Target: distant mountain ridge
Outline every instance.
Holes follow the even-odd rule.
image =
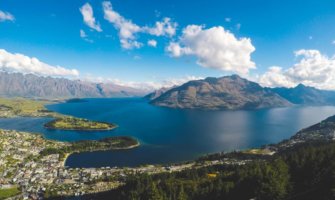
[[[150,93],[146,95],[145,96],[144,98],[151,100],[158,98],[160,96],[167,91],[176,87],[178,86],[174,86],[172,87],[163,87]]]
[[[41,77],[32,74],[28,74],[0,72],[0,96],[5,97],[16,97],[39,98],[61,99],[62,98],[94,98],[117,97],[123,97],[142,96],[146,93],[140,90],[128,87],[118,85],[110,83],[95,83],[78,80],[71,80],[64,78]]]
[[[313,87],[306,86],[302,84],[300,84],[293,88],[286,88],[282,87],[278,88],[272,88],[271,90],[275,92],[284,98],[295,104],[306,105],[334,105],[335,103],[335,91],[332,91],[320,90]]]
[[[176,108],[199,109],[208,109],[212,110],[223,109],[242,109],[257,108],[280,107],[293,105],[290,102],[277,94],[270,89],[261,87],[260,85],[242,78],[237,75],[232,75],[219,78],[214,78],[210,77],[202,80],[198,80],[190,81],[178,87],[173,88],[163,93],[157,97],[151,100],[151,103],[155,105]]]
[[[335,91],[327,91],[318,89],[300,84],[293,88],[263,88],[258,84],[242,78],[237,75],[232,75],[219,78],[214,78],[210,77],[203,80],[196,80],[190,81],[180,86],[175,86],[168,88],[162,88],[144,96],[154,105],[176,108],[203,109],[239,109],[252,108],[281,107],[295,104],[304,105],[335,105]],[[146,91],[110,83],[95,83],[79,80],[72,80],[64,78],[42,77],[30,74],[0,72],[0,96],[5,97],[20,97],[35,98],[58,99],[81,98],[98,98],[121,97],[141,97],[145,95]]]
[[[335,105],[335,91],[329,91],[321,90],[311,87],[305,86],[301,84],[293,88],[265,88],[254,82],[249,81],[236,75],[235,75],[218,78],[212,78],[210,77],[203,80],[190,81],[180,86],[169,89],[162,89],[148,95],[146,97],[150,99],[150,103],[158,106],[162,106],[174,108],[199,109],[236,109],[282,107],[296,104],[303,105]]]

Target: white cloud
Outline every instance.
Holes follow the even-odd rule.
[[[81,29],[80,32],[80,37],[82,38],[86,38],[87,36],[87,34],[85,33],[86,32]]]
[[[137,48],[137,49],[142,47],[144,45],[140,42],[131,40],[124,39],[122,39],[120,40],[122,48],[127,49],[132,49]]]
[[[112,4],[110,2],[106,1],[104,3],[103,1],[104,18],[108,21],[113,24],[115,28],[119,31],[119,34],[121,45],[124,49],[140,48],[143,45],[135,40],[135,34],[141,31],[141,27],[135,24],[130,20],[126,19],[117,12],[113,10]]]
[[[176,33],[176,29],[178,25],[176,22],[172,22],[170,18],[164,18],[163,21],[157,21],[154,27],[143,27],[143,30],[148,33],[152,35],[159,36],[166,36],[171,37],[175,35]]]
[[[260,76],[258,81],[261,85],[269,87],[294,87],[296,84],[291,81],[284,73],[282,67],[277,66],[273,66],[269,68],[267,72]]]
[[[189,47],[182,47],[179,43],[175,42],[170,42],[170,44],[166,47],[166,51],[168,51],[172,57],[180,57],[184,55],[189,55],[194,54],[191,48]]]
[[[85,41],[91,43],[95,42],[94,41],[88,38],[88,36],[85,31],[81,29],[80,32],[80,37]]]
[[[158,83],[157,82],[156,89],[159,89],[163,87],[168,88],[174,86],[178,86],[183,84],[189,81],[196,80],[204,79],[204,77],[190,76],[183,76],[185,77],[177,78],[172,78],[163,80],[160,84]]]
[[[14,21],[15,19],[13,15],[11,13],[2,11],[0,9],[0,22],[5,21]]]
[[[264,75],[260,76],[259,81],[261,85],[272,87],[282,86],[287,87],[293,87],[300,83],[321,89],[335,90],[335,57],[330,58],[326,55],[322,55],[318,50],[308,50],[302,49],[294,53],[296,57],[301,58],[298,62],[291,67],[285,70],[280,67],[270,68]]]
[[[159,81],[147,81],[143,82],[133,81],[124,81],[119,79],[111,78],[96,77],[90,76],[86,76],[88,77],[83,78],[83,80],[92,82],[109,83],[117,84],[117,85],[129,87],[144,90],[149,92],[152,91],[162,88],[162,87],[169,88],[173,86],[178,86],[189,81],[203,79],[203,77],[190,76],[186,76],[179,78],[170,78]]]
[[[236,38],[231,32],[227,31],[221,26],[213,27],[205,30],[203,26],[193,25],[188,25],[183,31],[182,35],[177,42],[170,42],[169,46],[166,49],[172,57],[180,57],[186,55],[192,55],[197,57],[197,63],[204,67],[217,69],[225,71],[235,72],[241,74],[245,74],[249,72],[249,70],[255,68],[255,63],[251,59],[251,53],[255,51],[255,48],[252,44],[250,38]]]
[[[104,12],[104,18],[114,26],[118,31],[121,47],[125,49],[131,49],[143,47],[143,43],[137,41],[137,33],[143,33],[148,34],[156,36],[164,36],[171,37],[175,35],[176,31],[177,23],[172,22],[170,18],[163,18],[163,20],[155,23],[155,26],[152,27],[148,26],[140,26],[132,22],[131,20],[127,19],[114,10],[112,5],[110,1],[105,1],[102,3]]]
[[[68,69],[58,66],[52,66],[42,62],[37,59],[38,58],[33,57],[29,57],[22,54],[15,53],[15,54],[8,52],[4,49],[0,49],[0,70],[10,72],[18,72],[27,74],[28,73],[45,76],[78,76],[79,74],[78,70],[72,69]]]
[[[157,45],[157,41],[155,40],[148,40],[147,44],[152,47],[156,47]]]
[[[95,19],[93,14],[93,10],[90,4],[89,3],[85,3],[80,9],[80,11],[83,17],[83,19],[86,25],[95,30],[99,32],[103,31],[102,30],[99,23],[97,23]]]

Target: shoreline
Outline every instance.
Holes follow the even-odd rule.
[[[62,162],[61,165],[62,166],[65,168],[66,167],[65,164],[68,158],[71,154],[72,153],[66,153]]]
[[[62,162],[62,166],[65,167],[66,167],[65,165],[66,161],[70,155],[78,153],[76,154],[88,152],[106,151],[110,151],[117,150],[115,151],[122,150],[128,150],[136,148],[140,146],[142,144],[138,141],[136,142],[138,143],[127,147],[121,147],[108,149],[104,149],[98,150],[100,149],[89,151],[77,151],[69,153],[66,153],[64,157],[64,160]],[[70,166],[69,168],[71,168]]]

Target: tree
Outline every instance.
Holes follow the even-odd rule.
[[[181,184],[177,198],[177,200],[187,200],[188,199],[187,195],[184,191],[184,188],[182,184]]]
[[[259,199],[272,200],[277,200],[284,199],[288,192],[289,184],[289,178],[288,167],[286,163],[281,159],[276,159],[273,163],[269,164],[265,163],[267,164],[262,165],[262,174],[260,177],[260,184],[258,190],[258,195]]]
[[[148,190],[146,195],[145,199],[150,200],[163,200],[163,197],[159,191],[155,183],[153,182],[152,181],[151,185]]]

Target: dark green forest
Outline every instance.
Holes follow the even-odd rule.
[[[128,177],[125,185],[115,190],[88,196],[83,196],[82,199],[108,199],[125,200],[129,199],[154,200],[182,200],[191,199],[197,200],[204,199],[208,200],[215,199],[246,199],[269,200],[294,199],[297,200],[327,200],[335,199],[335,142],[315,142],[301,144],[285,150],[271,157],[259,159],[254,159],[247,164],[243,165],[218,165],[196,169],[189,169],[181,172],[167,173],[152,175],[143,174],[133,175]]]

